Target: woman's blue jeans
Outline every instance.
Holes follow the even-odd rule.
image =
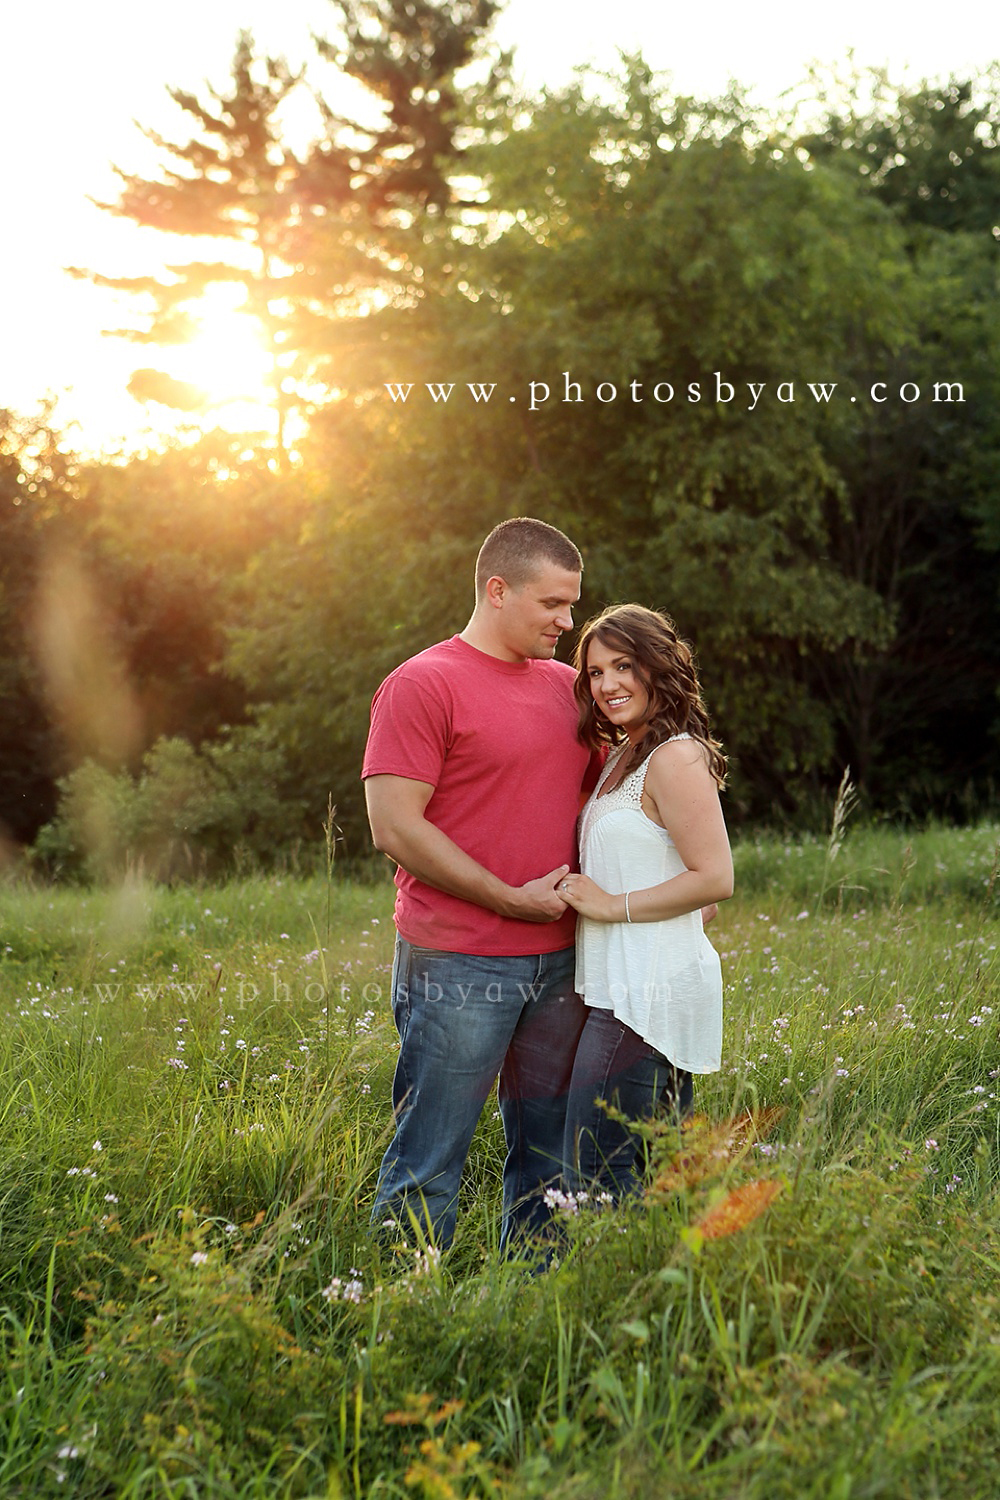
[[[679,1122],[690,1115],[693,1105],[692,1074],[677,1068],[608,1010],[589,1007],[578,1047],[569,1092],[564,1153],[568,1164],[567,1181],[571,1191],[607,1192],[617,1199],[638,1189],[645,1158],[642,1139],[623,1122],[610,1117],[597,1101],[612,1105],[631,1121],[667,1114]]]
[[[502,1244],[545,1231],[552,1217],[543,1197],[545,1186],[561,1184],[568,1085],[586,1010],[574,991],[574,949],[532,956],[483,957],[416,947],[397,937],[391,1000],[401,1046],[393,1084],[395,1134],[381,1164],[372,1219],[376,1228],[391,1218],[407,1231],[412,1213],[423,1231],[438,1247],[448,1245],[454,1233],[460,1178],[479,1116],[499,1074],[499,1105],[507,1148],[503,1177]]]

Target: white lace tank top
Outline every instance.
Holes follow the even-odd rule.
[[[721,1066],[722,986],[720,960],[705,934],[699,911],[657,922],[607,923],[579,919],[576,942],[576,988],[589,1006],[608,1009],[677,1067],[696,1073],[713,1072]],[[603,889],[615,895],[663,883],[686,869],[669,833],[647,817],[640,806],[650,755],[605,796],[600,792],[629,748],[627,743],[613,751],[580,817],[581,870]],[[691,738],[685,733],[672,739]]]

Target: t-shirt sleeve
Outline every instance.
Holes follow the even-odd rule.
[[[437,786],[441,773],[447,748],[449,721],[448,712],[437,685],[432,679],[417,681],[410,672],[400,669],[385,680],[376,693],[372,704],[371,725],[362,770],[362,779],[377,775],[396,775]]]

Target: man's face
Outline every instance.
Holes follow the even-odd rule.
[[[504,582],[499,592],[498,630],[511,660],[552,659],[561,635],[573,629],[572,607],[579,600],[581,575],[544,562],[534,576],[519,588],[512,588]]]

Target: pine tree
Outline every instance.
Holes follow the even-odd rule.
[[[373,126],[337,115],[321,97],[316,100],[326,133],[301,159],[283,142],[278,112],[302,79],[281,59],[255,57],[251,35],[240,33],[228,92],[209,91],[208,104],[183,89],[170,89],[170,97],[195,123],[195,132],[186,143],[144,132],[165,157],[161,175],[151,179],[118,171],[123,187],[118,201],[99,205],[117,216],[170,233],[231,242],[233,253],[166,267],[164,276],[115,277],[75,270],[101,286],[147,296],[153,307],[143,327],[121,333],[152,346],[187,342],[197,330],[197,300],[212,283],[234,283],[244,288],[243,310],[256,317],[269,352],[279,458],[284,458],[287,414],[317,377],[336,386],[336,370],[323,367],[335,342],[329,330],[371,303],[373,290],[388,277],[419,279],[420,269],[412,260],[414,223],[431,222],[448,234],[446,209],[459,202],[453,183],[463,152],[463,112],[454,74],[482,53],[484,36],[499,5],[495,0],[334,0],[344,19],[344,46],[316,38],[319,53],[365,86],[383,119]],[[197,389],[154,368],[133,374],[132,393],[191,413],[200,406]]]
[[[343,317],[344,311],[369,312],[387,305],[410,306],[450,278],[454,262],[454,227],[466,208],[483,208],[475,194],[470,201],[467,154],[497,118],[502,118],[509,82],[509,54],[488,54],[489,29],[500,6],[497,0],[330,0],[342,16],[342,43],[315,38],[319,54],[364,87],[376,111],[364,122],[337,113],[320,99],[326,134],[306,158],[300,184],[303,207],[301,262],[306,266],[297,335],[300,345],[314,351],[314,377],[334,388],[361,364],[367,366],[372,340],[385,344],[380,320]],[[488,61],[474,84],[456,77],[471,64]]]
[[[377,218],[391,208],[422,209],[439,213],[456,200],[452,181],[464,150],[459,139],[464,122],[454,75],[482,55],[484,39],[500,6],[497,0],[340,0],[333,0],[343,16],[346,50],[326,40],[316,39],[320,54],[362,83],[384,110],[384,124],[369,129],[326,110],[326,120],[334,145],[319,149],[314,156],[314,169],[328,161],[338,175],[343,168],[343,129],[356,141],[350,156],[351,190],[362,198],[370,215]]]
[[[117,202],[98,204],[110,213],[167,233],[226,241],[239,248],[228,258],[198,259],[166,267],[164,276],[112,277],[76,270],[98,285],[147,296],[153,307],[144,328],[116,331],[142,344],[165,345],[187,342],[198,326],[194,309],[199,298],[212,283],[235,284],[244,287],[243,309],[257,320],[268,351],[278,451],[284,455],[286,419],[295,398],[287,391],[288,310],[284,300],[290,288],[291,267],[287,259],[299,209],[294,191],[302,166],[280,137],[277,112],[300,79],[281,58],[255,59],[251,35],[239,34],[228,92],[211,91],[208,104],[183,89],[169,89],[171,99],[196,122],[196,132],[188,142],[171,141],[150,130],[143,132],[165,156],[161,174],[153,179],[116,170],[124,186]],[[137,371],[136,393],[191,411],[192,389],[156,371]]]

